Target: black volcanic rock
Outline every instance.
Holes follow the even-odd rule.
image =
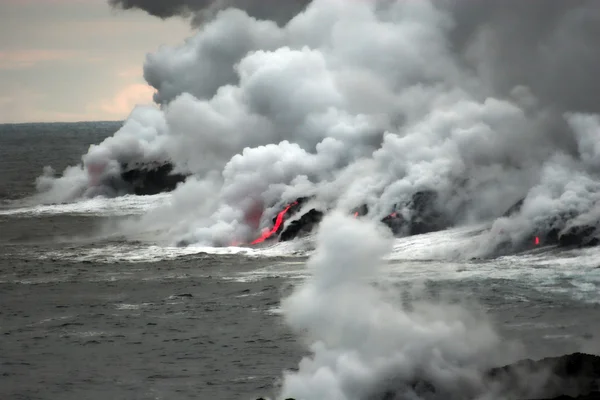
[[[555,245],[559,247],[587,247],[600,245],[600,221],[597,221],[585,224],[573,224],[572,221],[579,216],[577,211],[572,210],[554,215],[537,222],[536,227],[531,230],[520,243],[513,243],[507,242],[500,244],[496,250],[497,255],[499,255],[529,250],[538,245]],[[505,212],[501,217],[513,217],[521,211],[525,199],[520,199]]]
[[[131,191],[137,195],[152,195],[164,192],[168,192],[174,190],[179,183],[185,181],[187,175],[172,173],[173,169],[173,165],[168,162],[163,163],[158,163],[126,164],[122,165],[121,179],[129,184]]]
[[[590,247],[600,245],[600,221],[593,224],[583,224],[569,225],[569,221],[577,216],[575,214],[555,216],[551,218],[542,226],[538,227],[521,247],[530,248],[534,242],[534,238],[538,236],[540,245],[556,245],[559,247]]]
[[[473,400],[480,398],[486,394],[495,394],[490,398],[496,398],[510,400],[600,400],[600,356],[580,353],[575,353],[558,357],[547,358],[540,360],[524,360],[505,366],[492,369],[484,373],[482,378],[485,383],[484,393],[474,387],[468,388],[463,385],[455,385],[453,390],[460,390],[460,393],[446,392],[441,388],[437,388],[430,382],[422,378],[416,377],[409,383],[400,383],[395,386],[399,389],[392,389],[394,382],[393,378],[383,381],[381,390],[368,396],[364,400],[391,400],[404,399],[403,395],[408,387],[424,399]]]
[[[518,399],[521,400],[600,400],[600,392],[594,392],[589,394],[573,397],[566,395],[562,395],[557,397],[544,399]],[[397,398],[394,394],[390,395],[395,397],[385,397],[380,400],[398,400],[398,396]],[[284,400],[297,400],[292,398],[288,398]],[[256,400],[267,400],[263,398],[260,398]],[[507,400],[510,398],[506,398]]]
[[[581,353],[574,354],[548,358],[536,361],[527,359],[507,366],[492,369],[487,375],[488,379],[496,384],[500,384],[507,392],[514,393],[515,398],[523,398],[524,393],[535,393],[535,399],[551,399],[555,400],[568,398],[583,399],[600,398],[600,356]],[[533,382],[537,382],[540,386],[532,387]],[[535,375],[538,379],[531,379]]]
[[[300,218],[292,221],[285,227],[281,234],[279,238],[282,241],[288,241],[293,239],[299,236],[304,235],[311,232],[322,219],[324,214],[323,212],[316,209],[311,209],[300,217]]]
[[[351,214],[356,217],[363,216],[367,215],[369,210],[368,206],[365,204],[362,205],[356,208],[351,211]]]
[[[381,222],[388,226],[394,235],[400,235],[409,233],[410,222],[406,221],[402,215],[398,212],[393,212],[393,213],[383,218]]]
[[[382,222],[388,226],[395,235],[415,235],[438,231],[448,228],[451,224],[449,218],[440,209],[438,202],[438,193],[432,190],[423,190],[415,193],[407,203],[396,205],[396,211],[383,218]],[[410,219],[405,219],[399,211],[404,208],[408,209],[410,215]]]
[[[557,397],[544,399],[535,399],[538,400],[600,400],[600,392],[595,392],[588,394],[574,397],[566,395],[562,395]]]
[[[503,217],[509,217],[520,212],[521,209],[523,204],[524,204],[525,198],[522,198],[519,200],[508,209],[502,216]]]
[[[587,247],[600,245],[600,239],[599,237],[600,233],[598,227],[600,223],[593,225],[583,224],[570,226],[561,231],[558,237],[558,245],[564,247]]]
[[[416,192],[413,196],[408,206],[412,211],[411,216],[409,235],[413,235],[422,234],[442,230],[450,226],[450,222],[438,206],[438,196],[437,192],[430,190]]]
[[[396,206],[396,209],[404,208],[408,208],[411,217],[407,221],[399,211],[395,211],[382,219],[381,222],[388,226],[395,235],[414,235],[437,231],[447,228],[450,224],[449,220],[439,208],[437,192],[429,190],[423,190],[415,193],[408,202]],[[315,209],[311,209],[300,217],[294,220],[290,220],[293,214],[297,212],[307,198],[301,198],[296,201],[286,214],[285,219],[290,221],[281,230],[279,240],[284,241],[292,240],[297,237],[311,232],[321,221],[324,215],[323,211]],[[368,211],[367,205],[362,205],[351,211],[351,214],[357,217],[366,215]]]

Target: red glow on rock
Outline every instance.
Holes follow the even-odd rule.
[[[100,161],[102,162],[92,163],[86,164],[86,167],[90,186],[95,186],[99,185],[102,174],[104,173],[108,163]]]
[[[394,218],[397,217],[397,213],[395,212],[394,212],[389,215],[389,216]]]
[[[246,224],[254,230],[256,230],[259,228],[262,215],[264,207],[261,203],[257,202],[250,207],[246,212],[245,216],[245,220]]]
[[[270,230],[264,231],[262,235],[258,238],[254,240],[251,244],[256,244],[261,243],[269,238],[278,231],[282,224],[285,216],[289,209],[299,202],[295,202],[285,207],[277,216],[274,226]]]
[[[538,236],[536,236],[534,240],[535,245],[539,245],[540,244],[540,240]]]
[[[359,212],[358,211],[354,213],[354,217],[357,218],[359,216]]]

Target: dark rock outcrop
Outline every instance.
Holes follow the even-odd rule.
[[[521,209],[523,204],[524,204],[525,198],[522,198],[519,200],[508,209],[502,216],[503,217],[509,217],[520,212]]]
[[[600,245],[600,221],[586,224],[573,224],[572,221],[579,215],[575,212],[566,212],[538,221],[534,228],[524,234],[518,243],[507,241],[499,244],[493,252],[492,256],[512,254],[533,249],[540,246],[579,247],[596,246]],[[437,192],[430,190],[424,190],[414,193],[409,200],[395,205],[393,211],[388,215],[381,219],[382,223],[389,227],[393,234],[397,236],[409,236],[439,231],[452,226],[452,219],[445,213],[440,205]],[[277,239],[281,241],[289,241],[313,231],[321,221],[325,213],[323,210],[312,208],[302,214],[298,215],[309,198],[300,198],[288,206],[288,210],[283,217],[284,222],[270,239]],[[510,207],[502,216],[509,218],[518,218],[525,200],[523,197]],[[170,188],[163,183],[171,181],[158,179],[163,185],[154,185],[155,180],[154,175],[145,174],[143,182],[150,182],[150,189],[158,187]],[[368,214],[369,210],[366,204],[351,210],[351,215],[357,218]],[[182,176],[175,176],[173,182],[186,178]],[[274,227],[277,216],[273,220]]]
[[[441,209],[438,203],[438,193],[432,190],[424,190],[414,193],[408,202],[396,205],[394,212],[383,218],[382,222],[388,226],[395,235],[415,235],[438,231],[448,228],[451,224],[449,219]],[[404,218],[401,210],[405,210],[410,218]]]
[[[402,389],[393,389],[389,387],[394,385],[394,380],[387,380],[382,384],[388,386],[380,391],[369,396],[364,400],[394,400],[402,398],[402,394],[408,389],[420,394],[419,398],[434,399],[450,399],[475,400],[485,394],[493,394],[493,398],[500,398],[508,400],[600,400],[600,356],[580,353],[575,353],[569,355],[547,358],[540,360],[523,360],[506,366],[495,368],[483,373],[484,388],[468,388],[463,385],[455,385],[453,390],[449,391],[438,387],[425,379],[415,378],[412,383],[400,383],[396,386]],[[454,393],[457,389],[461,393]]]
[[[441,211],[438,202],[438,196],[437,192],[430,190],[416,192],[407,207],[411,210],[411,216],[409,234],[411,235],[422,234],[442,230],[450,226],[449,218]]]
[[[395,236],[405,235],[410,233],[410,221],[408,221],[403,217],[401,213],[397,212],[393,212],[382,219],[381,222],[387,226],[392,232]]]
[[[170,162],[160,163],[156,163],[145,163],[123,164],[121,170],[121,179],[127,183],[131,192],[137,195],[152,195],[164,192],[168,192],[174,190],[178,184],[184,181],[187,177],[185,174],[173,173],[173,166]]]
[[[522,243],[510,244],[508,243],[501,245],[500,253],[528,250],[539,245],[556,245],[560,247],[583,247],[596,246],[600,245],[600,221],[593,221],[586,223],[571,223],[579,214],[573,211],[552,216],[543,221],[538,222],[537,226],[528,234]],[[510,217],[517,216],[520,211],[525,199],[523,198],[510,207],[503,215],[503,217]]]
[[[365,204],[362,205],[356,208],[351,211],[351,214],[356,217],[363,216],[367,215],[369,210],[368,206]]]
[[[487,375],[490,382],[501,385],[505,393],[511,393],[513,398],[530,398],[525,396],[533,394],[535,399],[551,399],[555,400],[568,398],[581,399],[600,398],[600,356],[580,353],[575,353],[558,357],[551,357],[536,361],[528,359],[506,366],[492,369]]]
[[[311,232],[322,219],[324,214],[322,211],[315,209],[311,209],[299,218],[291,221],[284,229],[280,235],[278,240],[284,241],[288,241],[300,236],[305,235]]]
[[[581,224],[569,226],[561,231],[558,237],[558,245],[564,247],[587,247],[600,245],[600,231],[598,228],[600,225],[600,220],[594,224]]]
[[[450,226],[449,218],[447,218],[438,205],[438,197],[436,191],[427,190],[416,192],[408,202],[396,205],[394,212],[383,218],[381,222],[388,226],[395,235],[413,235],[442,230]],[[299,217],[296,215],[309,198],[300,198],[295,201],[285,214],[283,226],[277,231],[280,241],[288,241],[300,236],[307,234],[314,230],[321,221],[324,215],[324,211],[314,208],[310,209]],[[369,211],[367,205],[361,205],[350,212],[356,217],[365,216]],[[400,210],[406,210],[411,218],[405,219]],[[272,223],[275,225],[275,217]]]

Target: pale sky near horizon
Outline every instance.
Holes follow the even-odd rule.
[[[0,0],[0,123],[119,120],[124,119],[135,105],[151,102],[153,90],[143,80],[143,66],[146,54],[153,52],[163,44],[173,45],[181,43],[193,33],[187,21],[180,19],[161,20],[139,11],[119,11],[111,9],[106,0]]]

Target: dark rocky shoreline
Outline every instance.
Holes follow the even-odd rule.
[[[539,245],[552,245],[565,248],[599,246],[600,242],[600,221],[576,222],[577,214],[555,215],[540,223],[525,235],[521,243],[501,243],[497,250],[498,254],[518,252],[528,250]],[[437,192],[433,190],[421,190],[414,193],[409,200],[394,205],[393,210],[381,220],[396,236],[410,236],[443,230],[453,225],[452,218],[444,212],[440,206]],[[128,187],[128,191],[137,195],[152,195],[173,190],[188,177],[184,174],[175,172],[171,162],[155,162],[153,163],[135,163],[123,164],[121,168],[121,179]],[[284,223],[272,238],[281,241],[288,241],[311,233],[321,221],[326,211],[318,208],[302,209],[302,205],[308,202],[310,198],[300,198],[288,206],[289,211],[284,212]],[[522,198],[509,208],[502,216],[506,218],[518,216],[526,198]],[[350,212],[356,217],[365,216],[368,212],[368,207],[363,205]]]
[[[565,399],[600,399],[600,356],[581,353],[574,353],[557,357],[551,357],[538,360],[527,359],[505,366],[492,369],[488,374],[488,379],[492,382],[501,384],[505,391],[514,393],[514,398],[525,399],[561,400]],[[531,386],[530,376],[546,376],[540,387]],[[523,397],[532,394],[536,397]]]
[[[483,379],[487,387],[493,387],[495,395],[499,398],[510,400],[600,400],[600,356],[581,353],[575,353],[556,357],[551,357],[538,360],[525,359],[506,366],[494,368],[485,373]],[[461,394],[445,393],[426,381],[418,380],[412,384],[401,384],[402,390],[382,388],[380,392],[369,396],[368,400],[398,400],[403,398],[402,394],[408,386],[422,399],[476,399],[481,397],[482,393]],[[291,397],[285,400],[296,400]],[[265,400],[263,397],[256,400]]]
[[[169,192],[175,189],[177,185],[185,180],[187,176],[183,174],[173,172],[174,167],[171,163],[165,162],[159,163],[127,164],[121,165],[121,179],[127,183],[130,187],[131,192],[137,195],[152,195],[164,192]]]

